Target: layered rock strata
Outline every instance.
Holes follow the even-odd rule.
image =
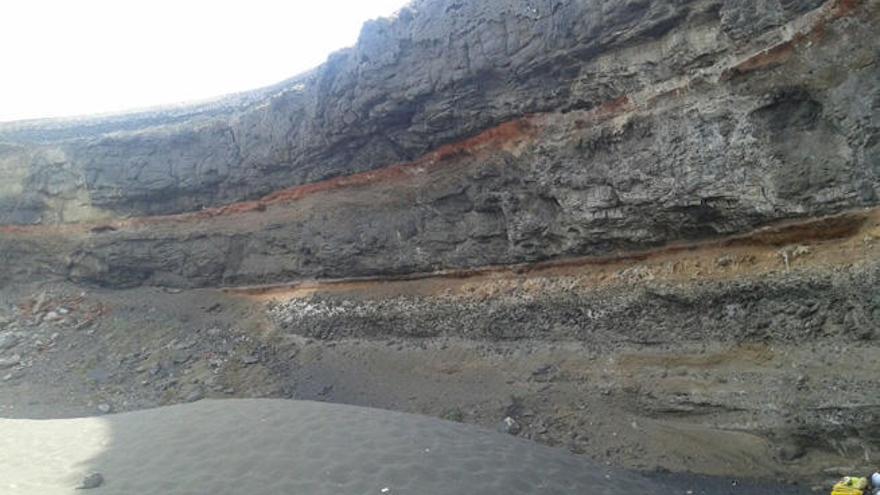
[[[274,282],[303,277],[341,277],[406,273],[612,253],[742,232],[779,220],[820,215],[877,203],[880,112],[877,22],[880,12],[877,1],[775,2],[503,2],[493,6],[448,0],[417,2],[394,18],[367,24],[356,48],[338,53],[318,70],[272,88],[197,107],[74,122],[5,124],[2,129],[0,213],[5,253],[20,253],[6,271],[49,272],[104,285],[165,284],[188,286]]]

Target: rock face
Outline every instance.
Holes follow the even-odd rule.
[[[453,336],[477,340],[498,341],[540,338],[544,341],[590,341],[596,345],[611,346],[628,343],[664,344],[703,341],[737,343],[777,342],[806,344],[821,341],[871,341],[880,323],[880,296],[874,296],[880,286],[880,266],[860,267],[860,273],[837,273],[800,279],[744,281],[735,284],[715,281],[688,288],[648,281],[643,281],[640,289],[622,287],[611,290],[564,291],[552,286],[538,296],[514,293],[507,297],[476,301],[437,298],[401,297],[378,301],[353,302],[332,297],[290,301],[274,309],[280,327],[312,338],[333,339],[392,334],[395,338]]]
[[[507,352],[524,342],[551,342],[563,348],[583,344],[578,353],[595,353],[588,363],[559,359],[559,368],[547,365],[536,368],[529,381],[553,384],[530,389],[542,391],[525,400],[534,411],[563,410],[565,416],[579,413],[566,409],[558,391],[568,383],[578,383],[576,397],[590,397],[592,403],[612,403],[612,407],[583,414],[590,425],[607,415],[637,418],[639,425],[659,421],[755,434],[769,440],[778,461],[761,452],[761,466],[739,467],[739,474],[783,472],[804,482],[835,465],[827,458],[811,465],[805,452],[831,452],[838,448],[853,473],[875,469],[863,452],[873,452],[880,439],[877,370],[874,364],[862,365],[860,356],[876,356],[880,324],[880,266],[874,261],[845,269],[769,275],[756,280],[703,279],[700,284],[671,281],[660,264],[621,271],[619,279],[641,276],[638,283],[599,285],[592,280],[563,277],[496,279],[492,282],[461,281],[479,288],[479,297],[450,287],[447,294],[372,295],[363,287],[355,296],[343,290],[275,303],[270,312],[280,331],[339,344],[360,340],[430,341],[447,339],[503,345]],[[629,459],[644,466],[651,452],[648,428],[632,426],[630,445],[639,445]],[[569,441],[573,426],[552,438],[552,444],[578,446],[595,456],[595,445]],[[498,431],[517,435],[525,429],[512,417],[493,425]],[[674,449],[675,440],[668,439],[657,446],[665,455]],[[728,446],[711,446],[704,457],[716,456]],[[544,423],[558,425],[568,420],[553,416]],[[715,354],[705,350],[714,346],[724,350]],[[545,438],[540,425],[534,438]],[[524,352],[508,360],[527,359]],[[501,284],[491,292],[484,285]],[[699,470],[690,459],[686,468]],[[343,389],[345,378],[335,384]]]
[[[356,47],[332,55],[324,66],[277,85],[204,104],[108,117],[0,124],[0,313],[1,403],[26,406],[33,402],[53,414],[79,390],[100,391],[101,412],[227,395],[296,397],[401,409],[496,427],[511,433],[630,467],[807,481],[874,469],[880,442],[880,364],[880,74],[880,0],[417,0],[394,18],[367,23]],[[127,290],[83,289],[84,284]]]
[[[156,283],[189,286],[282,281],[298,277],[348,277],[523,262],[564,256],[593,255],[742,232],[776,220],[826,214],[877,203],[880,184],[880,39],[875,35],[880,5],[876,0],[781,1],[492,1],[427,0],[415,2],[392,19],[368,22],[356,47],[335,54],[317,70],[270,88],[196,107],[73,122],[14,123],[0,126],[0,218],[5,252],[18,254],[4,274],[50,272],[105,285]],[[181,213],[185,216],[139,218]]]

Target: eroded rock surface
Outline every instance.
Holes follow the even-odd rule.
[[[8,225],[40,224],[51,237],[51,225],[85,222],[90,230],[66,241],[63,260],[50,263],[54,272],[109,285],[155,282],[189,285],[272,282],[295,277],[359,276],[530,261],[562,256],[598,254],[741,232],[780,219],[820,215],[877,203],[880,117],[877,21],[880,11],[876,1],[776,2],[496,2],[489,4],[434,0],[415,3],[393,19],[367,23],[357,47],[334,54],[322,68],[273,87],[197,107],[84,121],[8,124],[0,127],[1,220]],[[192,216],[149,231],[123,226],[111,232],[101,227],[125,217],[190,212]],[[233,204],[217,215],[241,212],[234,202],[263,197],[242,216],[224,220],[198,213],[202,208]]]

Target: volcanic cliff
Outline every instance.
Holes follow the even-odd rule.
[[[276,85],[206,103],[110,116],[0,124],[0,285],[19,325],[45,326],[52,292],[73,294],[83,288],[147,322],[140,299],[149,293],[160,312],[177,315],[177,299],[210,293],[224,304],[244,305],[266,340],[255,357],[266,369],[257,377],[239,363],[228,372],[238,380],[273,384],[249,395],[316,398],[442,415],[491,425],[500,415],[515,418],[529,437],[635,467],[763,476],[813,476],[841,466],[877,463],[880,384],[880,262],[880,81],[880,0],[417,0],[391,18],[368,22],[355,46],[331,55],[324,66]],[[209,307],[206,316],[167,317],[177,340],[190,341],[192,325],[246,325]],[[181,400],[188,394],[177,379],[154,396],[131,398],[131,408]],[[109,337],[114,353],[149,361],[137,344]],[[119,329],[99,310],[89,322],[111,335]],[[363,383],[370,372],[405,392]],[[187,359],[164,361],[165,371],[195,365]]]

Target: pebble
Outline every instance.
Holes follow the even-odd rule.
[[[100,473],[92,473],[85,477],[77,489],[93,489],[98,487],[102,485],[104,481],[103,475]]]
[[[110,404],[106,403],[102,403],[97,406],[97,410],[101,413],[103,414],[107,414],[111,412],[112,411],[112,407]]]

